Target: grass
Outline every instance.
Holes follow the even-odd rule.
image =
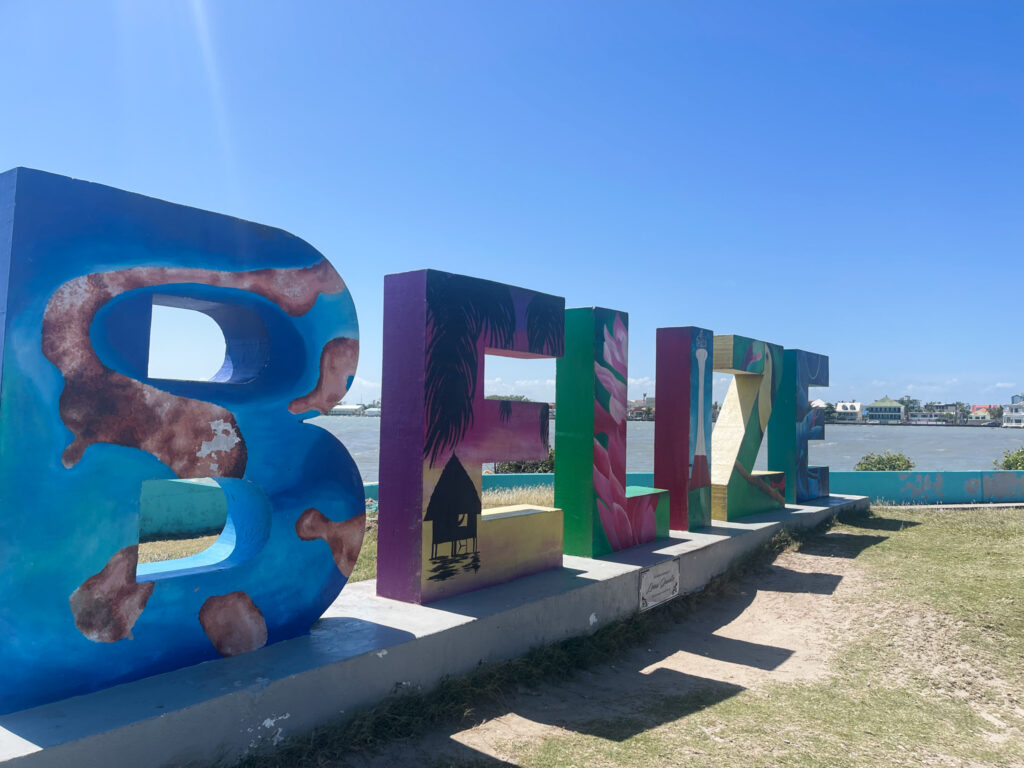
[[[216,535],[198,537],[170,539],[141,542],[139,546],[139,563],[156,562],[188,557],[204,550],[213,544],[219,536]]]
[[[540,648],[515,661],[481,668],[469,676],[446,680],[433,691],[397,695],[357,717],[286,743],[275,754],[252,757],[243,765],[253,768],[342,765],[353,753],[441,729],[446,733],[474,724],[488,707],[508,711],[524,686],[543,686],[612,660],[654,633],[684,619],[700,602],[713,599],[735,579],[754,572],[786,547],[822,548],[824,542],[846,542],[864,579],[862,592],[842,597],[842,610],[854,619],[851,630],[835,637],[835,660],[824,678],[792,683],[768,682],[722,697],[712,685],[683,696],[662,696],[643,703],[632,716],[600,720],[542,739],[535,738],[509,746],[517,765],[532,768],[571,766],[724,765],[748,768],[785,765],[805,768],[925,765],[948,766],[1024,766],[1024,620],[1021,591],[1024,580],[1024,514],[1014,509],[924,510],[885,509],[839,522],[825,540],[820,530],[796,541],[783,536],[712,584],[700,597],[684,598],[583,637]]]
[[[688,700],[659,699],[635,723],[599,722],[585,735],[558,736],[524,748],[518,764],[537,767],[573,765],[616,766],[643,765],[652,761],[739,766],[835,766],[971,765],[1024,766],[1024,712],[1021,694],[1024,689],[1024,620],[1021,609],[1021,587],[1024,583],[1024,516],[1019,510],[991,509],[945,511],[903,509],[847,521],[834,529],[837,534],[879,537],[856,557],[870,576],[872,589],[853,598],[847,608],[863,619],[863,627],[840,646],[839,659],[826,679],[810,683],[768,684],[696,709]],[[617,742],[613,735],[627,725],[635,735]],[[681,716],[665,722],[666,709]]]
[[[368,521],[365,536],[355,565],[349,579],[350,583],[376,578],[376,559],[378,534],[377,523],[374,519]]]
[[[504,489],[492,489],[484,491],[482,495],[482,505],[484,509],[506,506],[523,505],[550,507],[554,507],[554,491],[552,485],[527,487],[520,486]]]

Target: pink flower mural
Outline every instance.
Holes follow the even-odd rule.
[[[596,389],[595,394],[595,427],[593,479],[597,509],[605,533],[613,550],[617,551],[656,538],[656,517],[657,497],[645,496],[627,500],[625,486],[628,331],[622,313],[615,313],[610,330],[607,323],[602,326],[604,340],[601,356],[595,360]],[[607,408],[603,403],[607,394]]]

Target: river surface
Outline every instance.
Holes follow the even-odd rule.
[[[865,454],[900,450],[915,461],[917,471],[993,469],[993,460],[1001,458],[1005,450],[1014,450],[1024,445],[1024,429],[972,427],[852,425],[826,425],[825,440],[810,442],[810,459],[812,464],[827,465],[834,471],[852,470],[855,463]],[[365,482],[377,482],[380,418],[321,415],[310,422],[329,430],[344,443],[355,460]],[[627,430],[627,470],[631,472],[652,472],[654,457],[654,422],[629,422]],[[766,469],[765,443],[755,467]],[[551,428],[552,439],[556,431]]]

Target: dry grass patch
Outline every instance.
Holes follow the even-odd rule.
[[[188,557],[196,554],[210,547],[217,539],[219,535],[212,535],[200,537],[171,539],[143,542],[139,544],[139,563],[164,561]]]
[[[504,489],[490,489],[483,492],[482,499],[482,505],[484,509],[517,505],[548,507],[554,507],[554,498],[553,485],[524,487],[520,486]]]

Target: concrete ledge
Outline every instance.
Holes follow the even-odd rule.
[[[641,571],[673,560],[679,567],[681,594],[698,590],[782,529],[812,528],[840,512],[868,509],[867,498],[834,496],[814,502],[672,536],[598,560],[564,556],[563,567],[422,607],[376,597],[374,581],[350,584],[308,635],[245,655],[211,662],[0,717],[0,763],[4,766],[66,766],[107,768],[111,765],[165,766],[233,760],[372,705],[396,691],[436,685],[444,676],[467,673],[480,664],[516,657],[536,646],[587,633],[638,612]]]

